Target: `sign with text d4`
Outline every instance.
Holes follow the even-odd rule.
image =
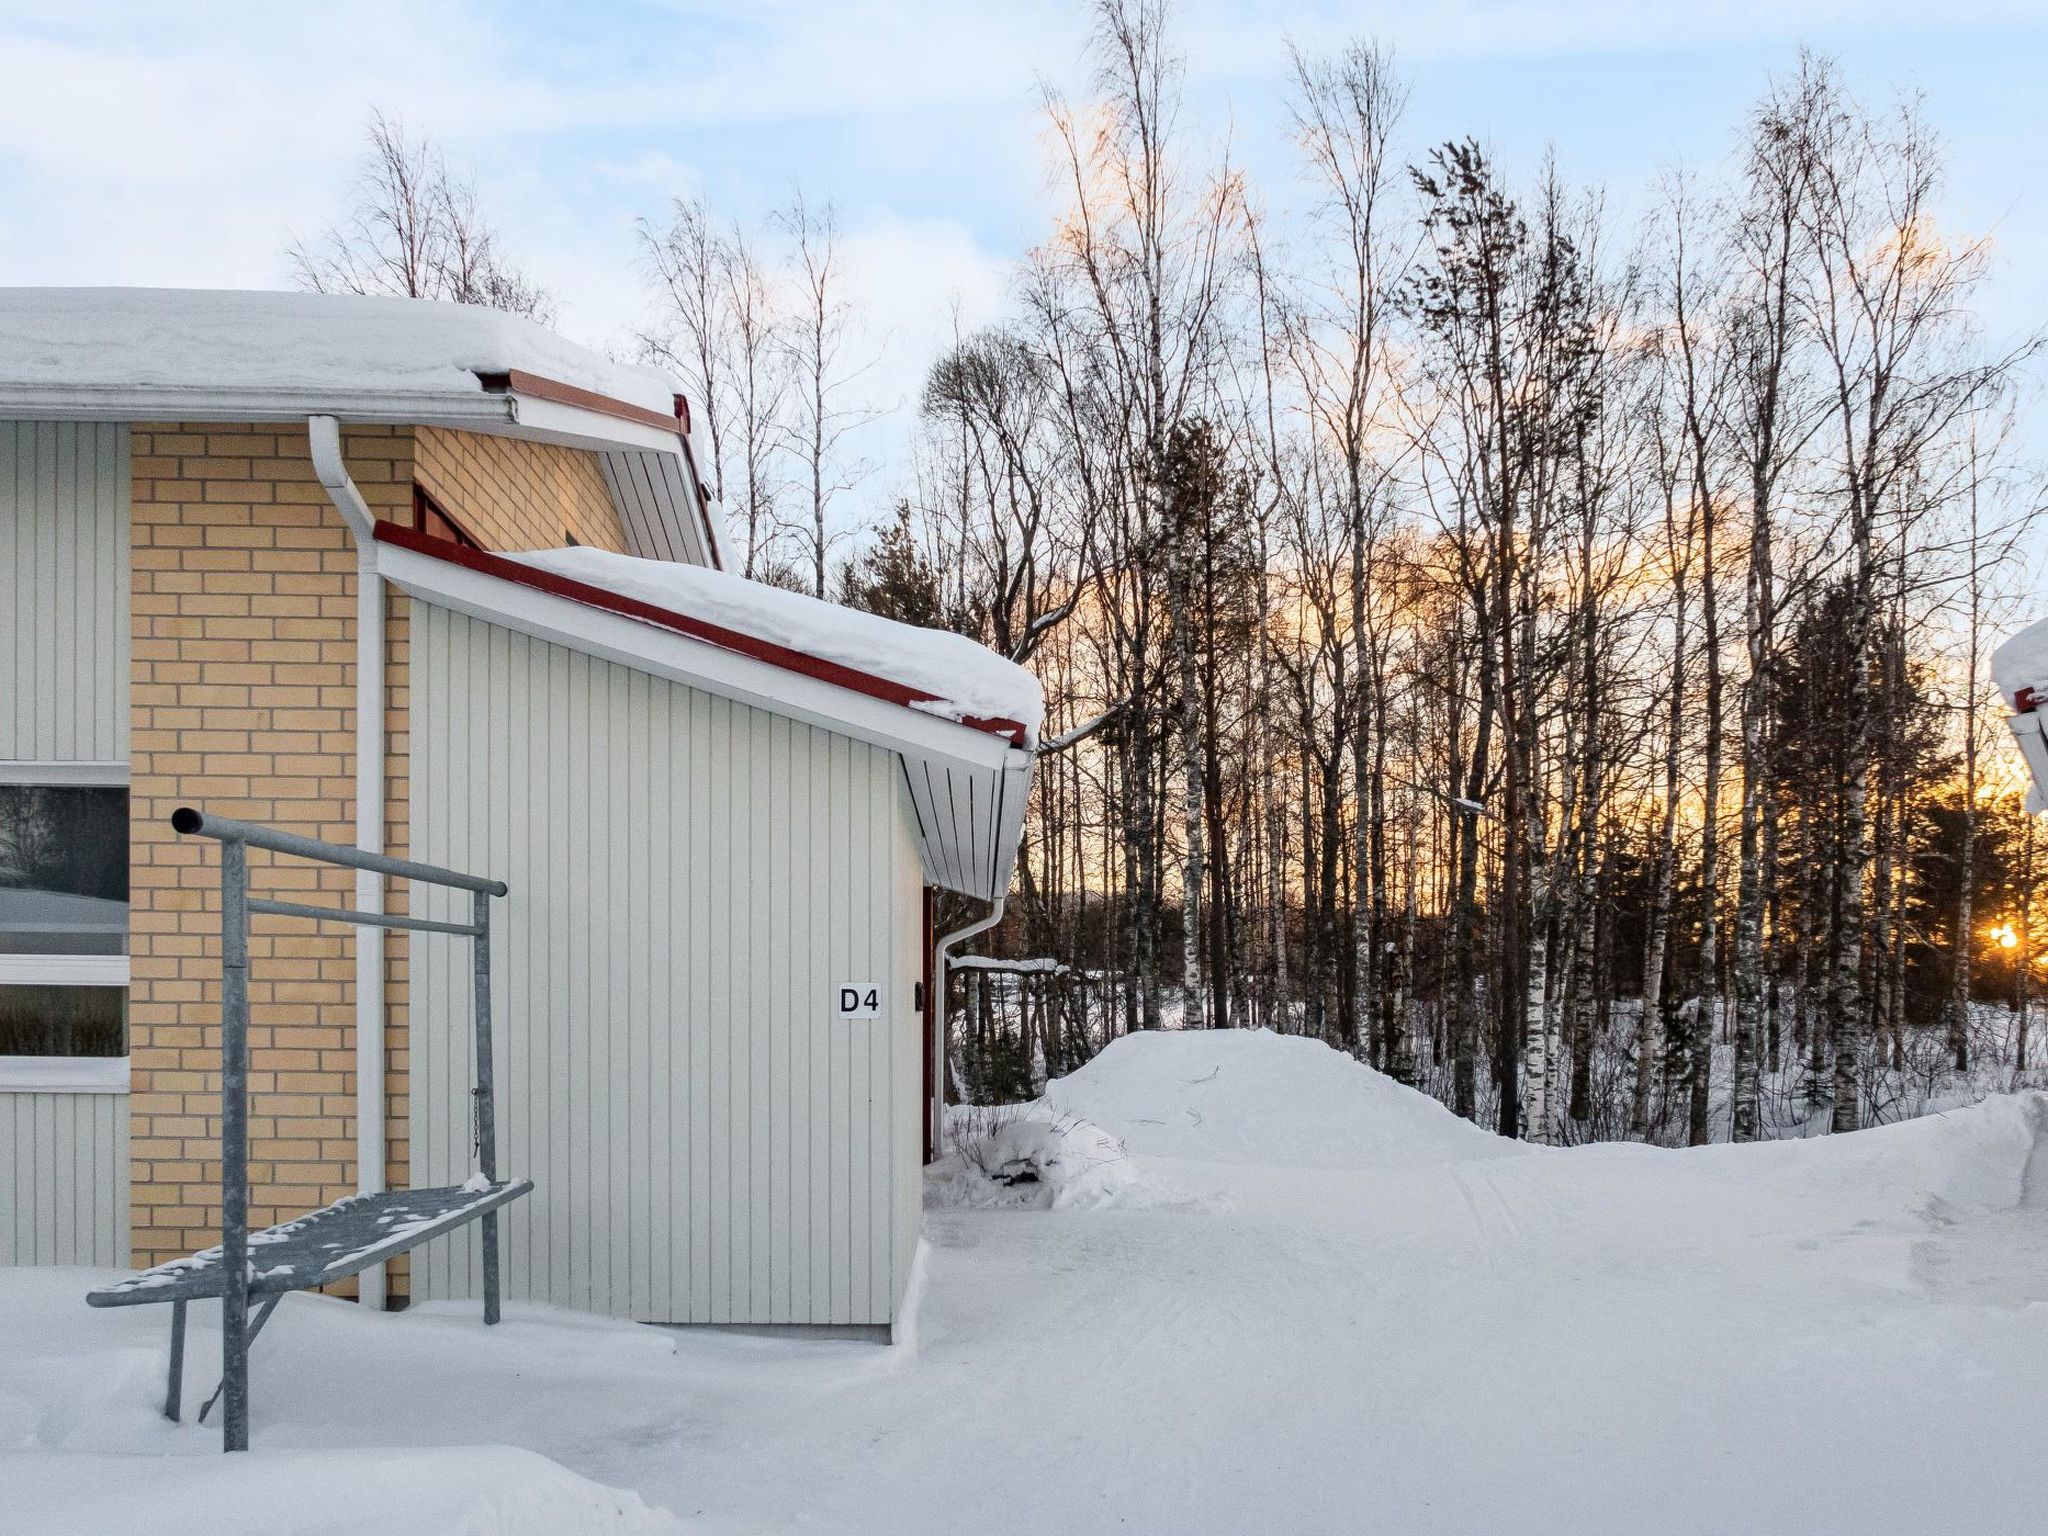
[[[878,1019],[882,1013],[880,985],[873,982],[843,982],[836,987],[836,1016],[843,1019]]]

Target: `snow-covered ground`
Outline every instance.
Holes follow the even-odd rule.
[[[1681,1152],[1619,1144],[1543,1152],[1504,1144],[1321,1046],[1298,1039],[1220,1032],[1124,1039],[1052,1090],[1003,1150],[1064,1161],[1032,1209],[933,1207],[914,1345],[661,1332],[525,1308],[487,1335],[468,1306],[369,1317],[342,1303],[291,1297],[256,1348],[253,1453],[221,1459],[213,1432],[158,1419],[165,1321],[154,1309],[89,1313],[86,1271],[0,1271],[0,1510],[5,1532],[349,1531],[1060,1532],[1852,1532],[2020,1530],[2038,1517],[2048,1436],[2048,1097],[2010,1097],[1849,1137]],[[195,1330],[189,1396],[210,1390],[211,1333]],[[959,1166],[933,1176],[942,1198],[973,1194]],[[1053,1199],[1069,1177],[1091,1181],[1089,1199]]]

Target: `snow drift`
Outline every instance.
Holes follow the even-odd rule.
[[[1845,1206],[1854,1200],[1894,1205],[1900,1213],[1938,1221],[2024,1210],[2048,1210],[2048,1093],[1996,1094],[1974,1105],[1842,1135],[1744,1145],[1721,1143],[1679,1154],[1712,1175],[1799,1199]]]
[[[242,1456],[190,1455],[159,1457],[66,1453],[25,1456],[0,1453],[0,1485],[9,1489],[8,1529],[82,1536],[220,1536],[221,1532],[265,1531],[304,1536],[545,1536],[681,1536],[686,1528],[674,1515],[648,1506],[638,1494],[593,1482],[536,1453],[507,1446],[430,1449],[255,1451]]]
[[[1521,1154],[1529,1151],[1456,1117],[1442,1105],[1316,1040],[1265,1031],[1217,1030],[1148,1032],[1118,1039],[1077,1072],[1047,1084],[1046,1102],[1118,1135],[1131,1152],[1176,1159],[1300,1168],[1400,1168]]]
[[[885,679],[929,695],[942,702],[919,707],[946,718],[977,717],[1015,721],[1025,727],[1028,740],[1035,741],[1044,713],[1042,689],[1033,674],[961,635],[908,625],[720,571],[663,561],[642,559],[587,547],[572,547],[510,556],[520,563]]]

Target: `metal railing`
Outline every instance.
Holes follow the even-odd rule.
[[[476,1145],[479,1171],[494,1184],[497,1177],[491,1034],[489,901],[509,892],[501,881],[321,841],[256,824],[209,815],[194,807],[180,807],[169,818],[177,833],[216,839],[222,848],[221,1140],[222,1352],[224,1450],[245,1450],[248,1442],[248,1126],[249,917],[260,914],[470,937],[474,947],[474,990]],[[473,893],[472,919],[465,924],[250,897],[246,851],[251,848]],[[481,1217],[486,1324],[500,1319],[498,1216],[493,1211]]]

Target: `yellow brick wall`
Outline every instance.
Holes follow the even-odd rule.
[[[342,843],[354,842],[354,543],[312,473],[303,427],[136,427],[132,441],[133,512],[131,1144],[134,1261],[144,1266],[218,1241],[218,845],[175,836],[166,823],[172,808],[187,803]],[[350,929],[258,916],[251,924],[251,1224],[271,1224],[354,1189],[354,987]],[[380,517],[410,519],[411,433],[367,427],[344,434],[349,470]],[[252,887],[295,899],[348,903],[353,874],[251,851]],[[389,662],[394,717],[390,846],[404,852],[404,625],[397,617]],[[390,1170],[403,1175],[404,943],[399,934],[388,947],[393,1087],[399,1092]]]
[[[435,501],[488,550],[521,551],[561,547],[571,535],[581,544],[626,553],[625,537],[595,454],[531,441],[423,427],[415,429],[414,477]]]
[[[355,545],[313,473],[302,426],[137,426],[131,439],[133,511],[131,1144],[133,1257],[148,1266],[218,1241],[219,847],[172,834],[167,817],[183,803],[345,844],[354,842]],[[353,941],[349,928],[258,916],[251,921],[251,1224],[268,1225],[342,1196],[355,1188]],[[392,427],[346,429],[343,450],[351,474],[379,519],[410,523],[415,479],[491,549],[557,547],[565,527],[583,542],[621,550],[624,540],[593,455],[475,434]],[[409,751],[408,600],[394,591],[387,600],[387,849],[406,855]],[[387,1180],[402,1187],[410,1165],[405,935],[388,933],[387,942]],[[354,874],[251,851],[251,889],[295,899],[347,905]],[[405,1295],[404,1260],[392,1267],[391,1294]],[[406,888],[395,882],[388,906],[406,911]]]

